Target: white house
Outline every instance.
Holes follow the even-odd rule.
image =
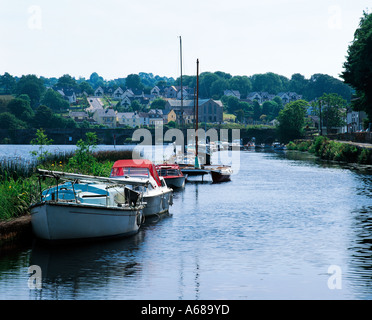
[[[117,113],[117,119],[118,125],[124,126],[129,126],[133,128],[142,126],[141,125],[141,123],[140,118],[137,112],[126,112],[122,113]]]
[[[94,92],[94,96],[100,97],[104,95],[104,91],[102,87],[98,87]]]
[[[116,99],[122,98],[120,97],[124,94],[124,90],[120,87],[118,87],[118,88],[114,90],[113,95],[112,93],[113,98],[118,98]]]
[[[239,99],[241,98],[240,92],[237,90],[228,90],[230,89],[224,91],[224,93],[225,96],[233,96]]]
[[[349,110],[346,115],[347,128],[347,132],[355,132],[363,130],[363,120],[368,117],[364,111],[357,111]]]

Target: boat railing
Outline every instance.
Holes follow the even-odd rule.
[[[135,207],[139,205],[143,205],[143,193],[132,189],[149,185],[149,181],[128,179],[116,179],[61,172],[38,169],[37,172],[39,175],[39,190],[40,194],[39,203],[47,202],[76,204],[91,205],[104,205],[107,207],[111,207],[115,206],[120,207]],[[75,184],[86,185],[88,190],[88,186],[95,183],[97,183],[105,185],[105,192],[100,193],[96,193],[89,191],[75,190]],[[55,178],[56,184],[48,187],[42,191],[41,181],[46,179],[44,178]],[[62,186],[67,182],[71,182],[71,189],[68,189],[69,186]],[[105,198],[103,202],[98,201],[101,198]],[[115,189],[115,191],[110,193],[110,189]],[[61,184],[59,181],[65,181]]]

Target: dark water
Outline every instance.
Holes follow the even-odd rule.
[[[170,216],[157,221],[148,221],[136,236],[126,239],[68,247],[50,248],[34,243],[32,247],[18,250],[0,258],[0,299],[192,299],[372,299],[372,175],[366,171],[354,170],[339,166],[321,163],[306,155],[292,152],[282,153],[240,152],[240,169],[238,174],[233,176],[231,182],[220,184],[212,184],[209,178],[202,182],[190,181],[183,191],[176,192]],[[42,289],[28,289],[29,265],[40,265],[42,272]],[[332,289],[330,282],[333,272],[328,269],[332,266],[338,267],[337,287]]]

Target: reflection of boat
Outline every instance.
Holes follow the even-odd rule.
[[[244,147],[245,150],[251,150],[255,149],[255,138],[253,137]]]
[[[255,149],[258,150],[264,150],[273,149],[273,146],[271,145],[265,144],[261,143],[263,144],[255,145]]]
[[[272,145],[272,146],[274,149],[274,150],[278,151],[285,150],[286,148],[286,146],[282,144],[281,144],[278,142],[274,142]]]
[[[56,171],[38,170],[41,178],[54,178],[57,182],[56,186],[48,188],[41,194],[40,201],[30,206],[33,232],[37,238],[53,241],[68,240],[78,240],[122,236],[127,236],[137,233],[142,221],[142,212],[143,206],[141,193],[133,191],[128,186],[142,186],[149,182],[132,179],[127,179],[120,181],[108,178],[66,173]],[[59,185],[60,180],[66,181]]]
[[[185,186],[185,181],[186,177],[184,176],[179,167],[177,164],[158,164],[160,165],[156,165],[156,169],[159,176],[164,178],[168,187],[175,188],[181,188]]]
[[[143,195],[143,199],[146,204],[143,210],[143,215],[148,216],[155,215],[169,212],[169,207],[172,203],[172,189],[167,186],[163,177],[159,177],[154,164],[150,160],[142,159],[138,159],[136,160],[119,160],[114,163],[110,177],[120,180],[128,177],[132,178],[141,179],[149,182],[146,186],[142,185],[134,186],[133,190],[141,192]]]

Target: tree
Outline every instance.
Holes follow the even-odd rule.
[[[131,74],[127,76],[126,81],[126,86],[131,89],[143,90],[144,89],[144,85],[142,84],[141,79],[138,74]]]
[[[58,79],[58,81],[56,85],[56,87],[66,89],[73,89],[77,87],[78,86],[75,79],[69,75],[67,74],[64,75]]]
[[[323,95],[325,93],[329,94],[330,93],[337,93],[345,99],[350,101],[352,92],[351,88],[340,80],[328,75],[324,74],[315,74],[310,77],[308,84],[305,96],[308,100],[312,100]]]
[[[52,110],[48,107],[44,105],[40,105],[36,110],[32,123],[33,123],[34,128],[49,128],[53,126],[53,114]]]
[[[9,112],[5,112],[0,114],[0,128],[5,129],[15,130],[16,129],[25,129],[27,126],[24,122],[18,119],[12,114]]]
[[[228,83],[227,80],[221,78],[213,82],[210,88],[210,97],[212,97],[214,99],[220,99],[224,92],[228,87]]]
[[[41,103],[47,106],[53,110],[56,111],[60,112],[68,109],[69,107],[69,103],[65,100],[64,99],[61,94],[57,92],[52,89],[48,89],[43,97],[41,101]]]
[[[166,100],[165,100],[161,98],[157,98],[153,100],[151,104],[151,108],[154,109],[164,109],[166,104]]]
[[[363,12],[358,29],[354,32],[354,38],[348,49],[348,55],[344,64],[344,71],[341,76],[345,81],[348,84],[355,88],[358,98],[358,103],[354,105],[356,110],[364,110],[368,115],[369,120],[372,121],[372,13]]]
[[[11,94],[15,91],[16,85],[16,81],[14,77],[9,74],[10,73],[5,72],[3,76],[0,77],[0,87],[1,87],[4,94]]]
[[[36,135],[37,136],[30,141],[33,146],[37,145],[38,147],[38,151],[30,151],[31,155],[36,156],[38,161],[42,161],[47,159],[46,158],[52,154],[48,152],[44,147],[45,146],[51,145],[53,142],[53,140],[48,138],[46,134],[44,133],[44,129],[40,128],[41,129],[37,129]]]
[[[32,109],[28,100],[20,99],[21,98],[17,98],[13,99],[9,102],[7,107],[10,112],[19,119],[27,123],[31,120],[34,115],[34,113]]]
[[[274,73],[270,72],[263,74],[256,74],[251,77],[252,86],[252,90],[255,91],[262,92],[260,91],[267,92],[273,94],[279,93],[279,92],[283,91],[283,85],[282,80],[280,76]]]
[[[215,74],[210,72],[204,72],[200,74],[199,81],[199,96],[203,98],[210,98],[211,96],[211,88],[213,83],[219,79],[218,75]]]
[[[304,100],[298,100],[292,102],[285,105],[284,109],[279,112],[278,120],[279,122],[278,129],[278,133],[281,141],[285,143],[291,140],[301,137],[303,129],[305,122],[306,109],[305,108],[308,104],[308,102]]]
[[[79,90],[80,88],[81,92],[85,92],[89,95],[91,95],[95,92],[94,91],[92,87],[87,81],[84,81],[79,84]]]
[[[262,113],[266,115],[267,115],[267,120],[270,121],[274,119],[278,116],[280,110],[278,104],[274,101],[265,101],[262,106]]]
[[[252,84],[248,77],[246,76],[235,76],[230,79],[229,80],[229,85],[230,89],[234,90],[238,90],[243,98],[245,98],[252,89]]]
[[[344,125],[345,123],[344,119],[345,115],[345,109],[348,103],[342,97],[337,94],[323,94],[319,99],[321,102],[322,108],[321,108],[323,123],[327,128],[327,133],[330,133],[330,129],[333,127],[338,127]]]
[[[262,110],[260,105],[257,100],[254,100],[253,103],[253,120],[258,121],[262,113]]]
[[[18,82],[16,88],[16,93],[19,94],[26,94],[30,97],[31,101],[31,108],[35,108],[39,105],[40,99],[45,90],[44,84],[43,80],[39,79],[36,75],[23,75],[19,81]]]

